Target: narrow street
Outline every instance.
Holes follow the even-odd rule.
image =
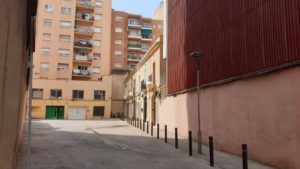
[[[196,169],[194,168],[203,169],[210,168],[207,161],[194,157],[189,157],[187,153],[175,149],[173,146],[167,145],[162,141],[152,138],[148,135],[122,121],[118,120],[88,121],[58,121],[45,120],[41,121],[33,121],[32,146],[32,168],[35,169],[142,169]],[[26,165],[26,150],[24,145],[18,165],[18,169],[25,169]]]

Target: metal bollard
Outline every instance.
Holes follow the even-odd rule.
[[[143,120],[143,132],[145,132],[145,122]]]
[[[214,151],[213,138],[211,135],[209,138],[209,145],[210,159],[210,166],[214,166]]]
[[[139,122],[140,124],[140,130],[142,130],[142,120],[141,118]]]
[[[189,131],[189,156],[192,156],[192,133],[193,132]]]
[[[165,143],[167,143],[167,125],[165,125]]]
[[[153,136],[153,127],[154,125],[152,121],[151,126],[151,136]]]
[[[178,131],[176,127],[175,130],[175,148],[178,149]]]
[[[140,122],[139,124],[140,120],[141,119],[137,118],[138,123],[137,124],[137,128],[139,128],[140,124],[139,126]]]
[[[159,139],[159,124],[157,124],[157,139]]]
[[[242,144],[242,155],[243,165],[243,169],[248,169],[248,161],[247,148],[247,144]]]
[[[147,135],[149,132],[149,122],[147,120]]]

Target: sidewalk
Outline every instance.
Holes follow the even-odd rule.
[[[242,158],[239,156],[234,155],[216,150],[214,150],[214,156],[215,168],[228,169],[241,169],[242,167]],[[193,142],[192,146],[193,150],[193,157],[196,157],[201,159],[207,161],[207,164],[209,164],[209,147],[205,145],[202,146],[203,150],[203,154],[198,154],[198,146],[197,142]],[[183,139],[178,136],[178,151],[185,152],[188,156],[189,150],[188,143],[188,139]],[[271,169],[274,167],[271,167],[267,166],[255,161],[249,160],[248,161],[248,168],[251,169]],[[170,130],[168,130],[167,137],[168,137],[167,141],[168,141],[167,145],[175,148],[175,136],[174,132],[170,132]],[[164,142],[165,133],[164,130],[164,126],[160,126],[160,128],[159,133],[160,137],[158,141]],[[153,139],[157,139],[157,128],[155,125],[153,128]],[[144,132],[138,128],[136,129],[143,133],[143,135],[147,132],[146,129],[146,122],[145,125],[145,132]],[[149,124],[149,134],[148,134],[151,138],[151,129]],[[126,120],[125,123],[127,123],[128,124]]]

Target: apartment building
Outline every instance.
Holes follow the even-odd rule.
[[[135,68],[135,67],[143,57],[148,50],[152,44],[159,36],[163,34],[163,21],[149,18],[142,17],[141,15],[131,14],[125,12],[112,10],[112,34],[111,39],[111,72],[113,79],[113,88],[115,89],[112,94],[112,114],[123,114],[124,106],[124,97],[123,99],[124,88],[122,84],[126,77],[126,74]]]
[[[111,14],[111,0],[59,0],[55,1],[49,0],[40,0],[38,5],[37,20],[36,50],[34,54],[33,89],[33,118],[44,119],[92,119],[109,118],[111,111],[111,89],[112,79],[110,75]]]

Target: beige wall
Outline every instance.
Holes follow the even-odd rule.
[[[241,80],[219,86],[206,88],[201,90],[201,127],[205,143],[208,143],[208,136],[213,136],[217,147],[223,150],[240,155],[241,149],[241,144],[248,144],[250,158],[265,163],[281,168],[296,169],[300,167],[299,157],[300,139],[300,127],[299,122],[300,116],[299,112],[300,106],[300,78],[299,80],[300,67],[296,67],[272,73],[264,76]],[[182,94],[175,97],[169,97],[161,102],[159,112],[159,121],[162,125],[166,124],[170,129],[178,126],[180,135],[186,137],[189,130],[193,131],[194,137],[196,139],[197,127],[197,96],[195,91],[194,93]]]
[[[27,89],[26,79],[27,75],[28,53],[26,34],[30,32],[26,28],[26,24],[31,24],[26,22],[26,11],[28,1],[22,1],[10,0],[8,1],[1,1],[0,10],[0,33],[1,37],[0,44],[0,114],[0,169],[10,169],[15,168],[19,146],[21,142],[22,136],[23,123],[25,114],[25,93]]]

